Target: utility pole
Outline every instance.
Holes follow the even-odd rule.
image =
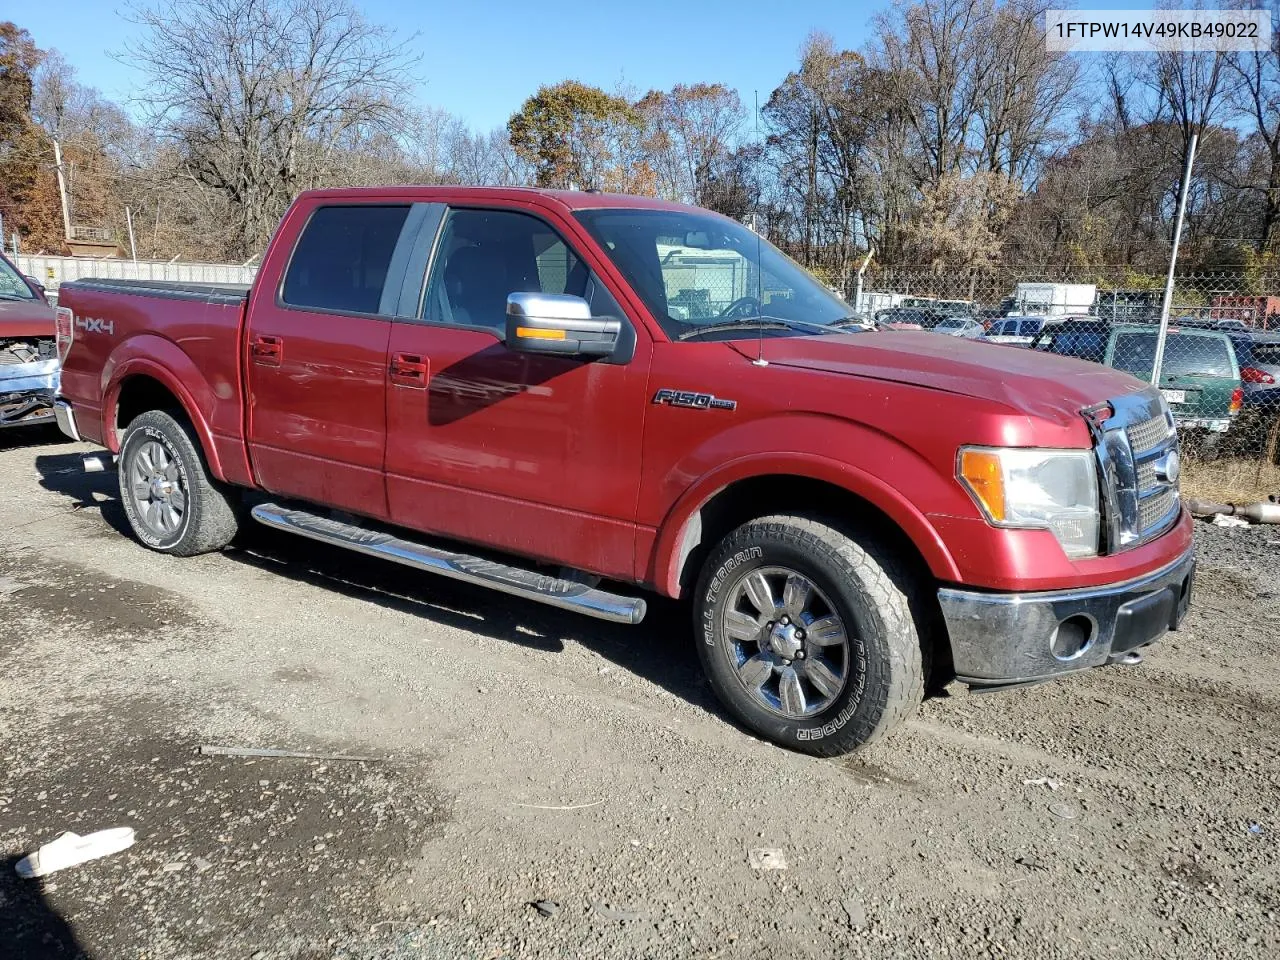
[[[1174,277],[1193,165],[1198,139],[1198,134],[1192,134],[1188,147],[1186,161],[1178,204],[1170,259],[1162,305],[1161,316],[1150,382],[1158,387],[1162,371],[1174,285]]]
[[[53,143],[55,158],[55,167],[60,197],[62,217],[64,228],[64,239],[69,242],[72,237],[68,195],[61,150],[59,141],[55,138]]]
[[[137,255],[135,238],[131,210],[130,206],[126,206],[126,214],[129,240],[131,249],[132,262],[137,263]]]

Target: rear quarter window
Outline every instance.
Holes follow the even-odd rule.
[[[316,208],[303,229],[286,272],[281,294],[282,301],[290,306],[347,313],[378,314],[391,260],[410,209],[410,205],[335,205]]]

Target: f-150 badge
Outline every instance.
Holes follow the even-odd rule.
[[[732,410],[736,408],[737,401],[717,398],[713,394],[684,391],[677,391],[662,387],[655,395],[652,402],[658,404],[699,409],[719,409]]]

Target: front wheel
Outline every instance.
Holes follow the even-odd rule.
[[[825,757],[847,752],[882,736],[916,709],[924,696],[922,647],[908,603],[908,581],[889,556],[872,542],[859,543],[832,526],[808,517],[773,516],[747,522],[724,539],[705,564],[694,600],[699,658],[721,702],[747,727],[773,743]]]
[[[129,423],[119,454],[118,473],[121,498],[129,523],[139,541],[151,549],[180,556],[192,556],[220,549],[232,541],[239,527],[236,506],[227,492],[212,478],[198,446],[198,440],[189,423],[168,412],[155,410],[142,413]]]

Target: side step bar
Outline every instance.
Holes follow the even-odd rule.
[[[254,519],[266,526],[447,577],[491,588],[505,593],[612,622],[634,624],[642,620],[646,611],[646,600],[621,596],[578,583],[485,559],[399,538],[378,530],[370,530],[303,511],[268,503],[255,506],[251,512]]]

